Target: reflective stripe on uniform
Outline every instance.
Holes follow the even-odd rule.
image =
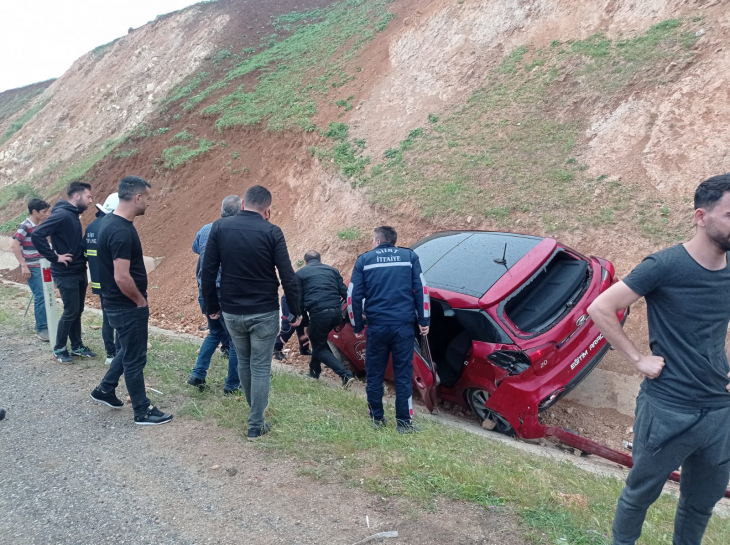
[[[363,270],[369,270],[375,268],[387,267],[400,266],[405,266],[412,267],[411,262],[390,262],[386,263],[379,263],[367,265],[363,267]]]
[[[97,255],[97,250],[95,249],[89,249],[85,251],[85,256],[89,256],[96,257]]]
[[[91,287],[94,289],[100,289],[100,283],[96,282],[91,282]]]
[[[347,303],[348,315],[352,326],[355,326],[354,314],[352,304],[352,294],[354,287],[353,283],[351,282],[348,287],[347,296]]]
[[[424,318],[430,318],[430,297],[428,287],[424,276],[421,272],[420,279],[422,283],[423,289],[423,302]]]

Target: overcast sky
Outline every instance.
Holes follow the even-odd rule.
[[[0,91],[19,87],[52,78],[61,76],[77,58],[96,47],[126,34],[129,27],[137,28],[158,16],[199,2],[188,0],[0,0],[0,19],[2,26],[0,33],[0,50],[2,57],[0,64]]]

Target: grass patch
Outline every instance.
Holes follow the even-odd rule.
[[[312,477],[344,481],[345,486],[360,487],[384,497],[406,498],[427,509],[432,509],[439,498],[453,498],[486,508],[502,507],[511,510],[519,517],[527,537],[537,542],[602,545],[610,543],[608,537],[616,503],[623,483],[613,478],[590,474],[568,463],[530,456],[505,445],[453,428],[421,420],[423,431],[416,435],[402,436],[396,433],[393,426],[376,432],[370,428],[365,399],[352,392],[347,392],[295,375],[274,373],[267,417],[274,425],[273,431],[254,444],[274,459],[293,457],[304,464]],[[152,334],[145,379],[165,395],[149,393],[153,403],[164,406],[167,400],[174,399],[178,406],[171,409],[184,425],[185,420],[212,420],[242,437],[247,429],[248,410],[244,400],[221,395],[228,363],[214,355],[208,379],[211,390],[200,392],[184,384],[196,359],[197,344]],[[671,543],[676,498],[664,494],[649,512],[641,543],[652,545]],[[16,328],[20,335],[33,335],[32,326],[21,330],[18,306],[27,302],[27,293],[0,283],[0,324]],[[703,542],[709,545],[725,545],[730,527],[730,519],[713,516]],[[103,346],[100,331],[87,327],[101,325],[101,317],[84,315],[85,338],[92,349]],[[564,505],[558,500],[558,493],[583,495],[589,503],[587,509],[574,504]],[[89,372],[104,373],[105,366],[98,360]],[[386,406],[386,416],[394,423],[393,406]]]
[[[164,102],[165,104],[176,101],[191,95],[193,91],[197,89],[198,87],[209,75],[206,71],[201,71],[196,74],[184,85],[178,87],[171,92]]]
[[[0,138],[0,146],[6,142],[16,133],[31,119],[41,110],[43,109],[50,100],[50,98],[35,105],[29,109],[21,116],[10,124],[3,135]]]
[[[209,151],[217,142],[205,139],[197,139],[197,147],[194,148],[188,145],[179,145],[164,149],[162,152],[162,166],[166,169],[175,169],[190,161],[200,155]]]
[[[359,227],[355,226],[351,226],[338,231],[337,235],[340,240],[347,241],[352,241],[357,240],[362,237],[362,233]]]
[[[25,87],[10,90],[0,93],[0,122],[11,117],[21,110],[32,100],[39,95],[44,92],[47,87],[55,80],[55,78],[25,86]]]
[[[27,201],[33,198],[40,198],[40,195],[34,187],[28,182],[21,182],[21,183],[10,185],[0,189],[0,211],[15,201],[23,199]]]
[[[77,162],[70,165],[62,172],[57,181],[48,188],[47,195],[52,195],[65,187],[72,181],[84,179],[90,169],[114,150],[122,141],[122,139],[111,139],[106,141],[94,152]]]

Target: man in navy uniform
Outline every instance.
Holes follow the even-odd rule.
[[[360,339],[364,328],[363,310],[368,322],[366,360],[367,385],[366,389],[370,415],[376,427],[387,425],[383,408],[383,379],[390,355],[392,359],[396,391],[396,410],[397,430],[400,434],[414,432],[412,401],[413,354],[415,342],[415,326],[417,321],[421,335],[428,335],[430,319],[430,303],[428,291],[417,254],[408,248],[396,247],[397,233],[392,227],[384,226],[374,229],[373,250],[358,256],[348,290],[348,311],[355,335]]]

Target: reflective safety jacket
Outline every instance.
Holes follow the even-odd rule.
[[[103,212],[97,212],[97,219],[87,226],[85,233],[85,242],[86,248],[84,254],[88,262],[89,274],[91,281],[92,293],[101,295],[101,287],[99,281],[99,271],[97,254],[99,235],[99,231],[101,223],[106,216]]]
[[[366,316],[369,324],[378,326],[387,325],[396,326],[411,323],[417,320],[419,325],[428,326],[430,322],[430,300],[426,283],[417,254],[408,248],[397,247],[389,243],[384,243],[374,249],[359,256],[354,267],[348,291],[348,313],[355,333],[359,333],[364,329],[363,312]]]

